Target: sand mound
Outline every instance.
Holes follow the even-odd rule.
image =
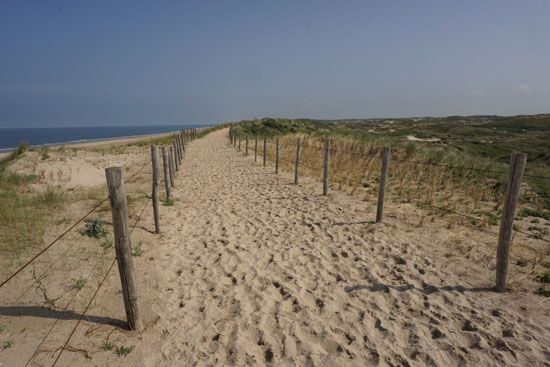
[[[431,142],[438,142],[442,140],[439,138],[420,138],[413,135],[408,135],[407,138],[407,140],[412,141]]]
[[[127,166],[144,159],[136,154],[105,154],[100,151],[77,149],[56,149],[48,151],[46,154],[39,151],[31,151],[26,153],[9,166],[8,170],[24,175],[31,175],[38,176],[34,188],[40,189],[47,186],[60,186],[66,188],[86,187],[87,188],[105,185],[105,168],[109,166]],[[135,151],[136,147],[125,147],[129,151]]]

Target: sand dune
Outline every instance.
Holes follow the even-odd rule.
[[[243,365],[306,366],[550,366],[549,304],[546,299],[520,291],[503,294],[491,292],[492,272],[462,260],[450,261],[437,246],[448,233],[412,228],[391,215],[384,224],[372,224],[373,205],[340,192],[333,192],[327,197],[320,196],[320,185],[305,178],[300,186],[292,185],[293,177],[287,174],[274,175],[272,167],[265,167],[238,153],[227,141],[227,130],[215,132],[189,145],[174,193],[176,204],[172,207],[162,207],[162,235],[139,234],[144,242],[144,256],[135,259],[147,328],[141,333],[126,332],[97,320],[85,321],[61,359],[62,365],[192,366]],[[117,320],[124,319],[118,274],[111,274],[105,289],[88,313]],[[135,348],[125,357],[100,348],[107,337],[118,345],[130,345]],[[50,343],[52,351],[66,336],[68,325]],[[54,351],[41,355],[38,365],[50,365]],[[147,214],[144,225],[151,228],[151,217]],[[0,360],[8,353],[0,350]]]

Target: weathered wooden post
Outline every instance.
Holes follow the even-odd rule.
[[[294,183],[296,186],[299,182],[299,171],[301,148],[301,140],[299,137],[297,140],[296,152],[295,163],[295,178]]]
[[[264,135],[263,144],[263,166],[266,166],[266,148],[267,140],[266,135]]]
[[[178,143],[176,138],[174,141],[174,150],[176,158],[177,167],[177,171],[179,171],[179,167],[181,163],[181,158]]]
[[[171,180],[170,175],[169,160],[167,151],[165,147],[162,147],[163,166],[164,174],[165,189],[166,195],[166,200],[169,200],[171,196],[171,188],[170,190],[171,184],[170,185]]]
[[[238,138],[238,151],[241,151],[241,136],[239,133]]]
[[[172,143],[171,150],[171,154],[173,154],[175,168],[175,172],[178,172],[179,170],[179,164],[178,160],[179,160],[178,156],[176,143],[175,140]]]
[[[256,133],[255,137],[254,154],[254,159],[256,163],[257,161],[257,156],[258,140],[258,136]]]
[[[384,146],[381,151],[381,171],[379,187],[377,207],[376,220],[377,223],[382,221],[383,215],[385,192],[387,183],[387,179],[389,163],[390,153],[390,149]]]
[[[152,167],[152,198],[154,221],[155,227],[155,231],[157,234],[160,233],[159,215],[158,200],[158,187],[159,183],[158,174],[158,151],[156,145],[151,145]]]
[[[245,140],[245,156],[248,156],[248,135],[246,135]]]
[[[323,195],[327,195],[328,193],[328,189],[329,185],[328,181],[329,175],[329,170],[330,148],[330,139],[326,138],[324,144],[324,148],[323,169]]]
[[[279,140],[280,139],[276,138],[276,142],[275,167],[275,174],[278,174],[279,172]]]
[[[178,135],[176,137],[176,141],[178,149],[179,164],[181,165],[183,152],[182,149],[181,138],[178,133]]]
[[[173,150],[171,146],[169,148],[169,156],[168,158],[170,174],[170,181],[171,187],[174,187],[175,169],[173,155]]]
[[[142,331],[143,327],[138,299],[138,294],[134,274],[134,270],[128,216],[127,200],[122,175],[122,169],[119,167],[110,167],[105,170],[112,214],[116,256],[121,281],[123,297],[128,325],[131,330]]]
[[[229,138],[232,145],[232,127],[229,127]]]
[[[512,153],[510,159],[509,171],[505,197],[502,211],[497,252],[496,277],[496,290],[503,293],[506,289],[507,281],[506,283],[509,259],[509,251],[513,228],[513,224],[516,210],[519,199],[523,173],[526,164],[527,154],[523,153]]]

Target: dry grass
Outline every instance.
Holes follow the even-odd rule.
[[[481,171],[448,167],[440,164],[422,164],[416,162],[424,162],[411,150],[406,147],[392,149],[386,195],[387,200],[396,204],[410,203],[416,206],[420,227],[427,220],[445,222],[448,229],[454,229],[458,226],[463,226],[475,231],[481,230],[491,233],[498,233],[498,228],[507,175],[488,172],[482,170],[492,171],[491,167],[477,166]],[[377,198],[380,172],[380,144],[366,142],[343,138],[332,138],[330,150],[330,187],[356,196],[361,200],[376,202]],[[324,139],[315,136],[290,134],[278,137],[280,146],[279,155],[280,168],[289,172],[294,172],[297,137],[302,140],[300,175],[312,177],[320,181],[322,177]],[[550,253],[546,244],[549,239],[547,220],[526,216],[517,220],[514,228],[527,232],[529,236],[516,232],[514,238],[515,248],[514,255],[528,258],[532,267],[531,273],[548,265]],[[538,207],[539,199],[526,183],[523,188],[518,213],[528,207]],[[266,152],[268,161],[273,162],[275,158],[275,138],[269,138],[267,144]],[[263,139],[259,137],[258,148],[258,161],[261,162],[263,153]],[[249,147],[249,154],[254,155],[254,138],[250,136]],[[536,222],[536,226],[529,223]]]

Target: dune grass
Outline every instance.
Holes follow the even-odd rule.
[[[8,171],[7,166],[24,154],[29,147],[23,143],[19,148],[0,161],[0,221],[2,225],[0,241],[0,250],[11,259],[16,258],[31,247],[42,244],[42,238],[47,225],[53,220],[51,213],[61,207],[67,198],[66,193],[58,189],[50,187],[40,192],[35,191],[30,188],[30,184],[36,180],[36,176],[29,176],[19,175]]]
[[[254,137],[258,135],[260,157],[263,149],[263,136],[268,136],[267,159],[273,161],[275,156],[275,136],[280,140],[280,165],[282,169],[293,170],[297,137],[302,138],[301,173],[321,180],[322,174],[323,146],[325,137],[331,138],[330,167],[330,186],[357,195],[368,201],[376,200],[380,170],[379,150],[385,145],[391,148],[389,179],[386,195],[390,200],[400,203],[413,203],[430,214],[447,218],[450,227],[457,223],[483,228],[498,224],[506,184],[509,154],[514,149],[526,151],[529,157],[526,173],[532,175],[550,176],[550,154],[544,152],[545,146],[550,152],[550,142],[545,140],[550,132],[550,117],[528,116],[523,118],[479,117],[453,117],[441,119],[419,119],[330,121],[267,119],[244,121],[234,125],[234,129],[243,137],[249,137],[249,148],[254,146]],[[547,187],[550,182],[526,176],[523,180],[526,184],[520,200],[520,212],[523,217],[531,216],[545,218],[550,206],[550,197]],[[410,135],[417,137],[440,139],[434,142],[412,141],[406,138]],[[538,231],[533,237],[548,237],[547,233]],[[533,148],[528,141],[535,141],[539,144]],[[531,226],[522,229],[530,231]],[[467,216],[457,215],[456,211]]]

